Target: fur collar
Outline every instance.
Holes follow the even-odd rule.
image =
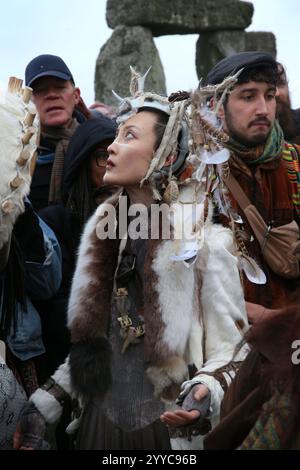
[[[83,234],[79,250],[78,262],[74,276],[68,308],[68,320],[71,333],[72,345],[70,356],[70,366],[73,385],[82,394],[104,393],[110,383],[110,346],[106,336],[110,317],[112,295],[119,251],[119,240],[100,240],[96,234],[96,227],[100,219],[99,215],[102,210],[101,205],[87,224]],[[188,377],[188,368],[184,356],[194,313],[194,295],[195,287],[194,270],[186,268],[183,263],[171,262],[170,256],[174,250],[174,240],[149,240],[145,264],[144,303],[144,318],[146,333],[144,338],[145,346],[145,360],[149,363],[148,374],[154,385],[156,395],[171,401],[177,396],[180,384]],[[109,201],[116,204],[116,198]],[[184,323],[182,319],[183,311],[185,316]]]
[[[181,384],[188,377],[188,364],[195,364],[199,370],[207,358],[203,357],[203,345],[206,341],[203,330],[202,273],[207,271],[208,261],[213,275],[205,289],[208,298],[205,302],[209,307],[209,318],[205,322],[214,321],[217,325],[210,341],[214,342],[215,333],[221,336],[216,322],[221,321],[215,313],[222,310],[222,316],[233,325],[232,330],[226,325],[226,334],[236,330],[232,317],[232,304],[223,311],[219,304],[225,301],[222,297],[215,306],[218,297],[215,293],[218,281],[224,283],[224,289],[236,293],[235,303],[238,317],[243,298],[236,261],[228,251],[233,251],[233,239],[231,230],[208,223],[207,235],[196,263],[189,267],[181,262],[172,261],[171,256],[175,254],[176,240],[149,240],[144,267],[144,306],[143,310],[146,333],[144,339],[145,362],[149,365],[147,373],[153,385],[156,396],[166,401],[173,401],[177,395]],[[68,312],[72,343],[70,358],[71,379],[75,390],[84,395],[103,394],[110,385],[110,345],[107,338],[115,273],[119,254],[119,240],[100,240],[95,233],[102,209],[101,205],[86,226],[80,246],[78,261],[72,285]],[[224,253],[230,256],[232,268],[228,268],[228,259],[224,260]],[[215,346],[211,345],[212,357],[215,357]],[[225,273],[225,279],[220,279],[220,273]],[[227,336],[224,340],[226,344],[231,341]],[[232,276],[232,269],[236,276]],[[217,347],[222,350],[221,344]]]

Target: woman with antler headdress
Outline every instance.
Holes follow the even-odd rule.
[[[121,99],[118,118],[119,127],[116,139],[108,148],[109,155],[104,180],[105,184],[123,186],[123,191],[100,206],[87,224],[81,242],[69,303],[69,325],[73,345],[68,360],[58,369],[49,382],[31,397],[31,410],[51,424],[61,415],[62,405],[68,395],[79,398],[83,412],[68,426],[69,433],[77,426],[76,448],[83,449],[168,449],[172,446],[184,447],[183,440],[177,441],[178,431],[171,435],[161,416],[168,408],[175,408],[175,400],[184,381],[180,400],[196,427],[183,428],[187,437],[208,431],[210,423],[218,414],[221,399],[239,363],[230,363],[235,347],[248,325],[231,229],[213,224],[209,189],[216,183],[211,172],[203,171],[195,154],[189,156],[195,145],[214,151],[216,162],[225,161],[228,155],[219,145],[209,147],[210,135],[203,126],[202,141],[192,142],[188,133],[190,122],[187,110],[191,99],[171,103],[164,97],[143,91],[144,78],[132,70],[131,98]],[[35,447],[25,434],[22,447]],[[186,379],[197,370],[197,378],[191,382]],[[207,128],[218,132],[212,125],[205,121]],[[236,361],[242,360],[245,354],[243,350]],[[197,447],[200,443],[193,441],[192,446]],[[28,419],[23,426],[25,432]]]

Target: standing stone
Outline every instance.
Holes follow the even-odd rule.
[[[146,80],[145,87],[145,91],[154,91],[160,94],[166,94],[165,76],[158,52],[153,40],[150,30],[139,26],[135,27],[117,26],[110,38],[101,49],[96,63],[95,78],[95,91],[96,99],[108,104],[116,105],[117,102],[113,95],[111,90],[114,89],[121,97],[129,96],[130,72],[129,66],[131,65],[139,72],[144,74],[149,67],[153,66]]]
[[[234,31],[220,31],[218,32],[201,34],[196,45],[196,67],[198,78],[204,77],[205,78],[210,69],[218,62],[225,57],[235,54],[235,53],[250,50],[264,51],[269,53],[276,59],[276,39],[273,33],[269,32],[256,32]]]
[[[246,28],[250,25],[254,9],[252,3],[236,0],[144,0],[108,0],[107,4],[106,17],[108,25],[113,29],[119,25],[135,26],[140,25],[151,29],[153,36],[157,36],[175,34],[184,34],[201,33],[202,31],[225,30],[235,29],[242,30]]]
[[[245,42],[246,50],[263,50],[271,54],[275,59],[277,54],[276,42],[276,38],[274,34],[270,32],[246,32]]]

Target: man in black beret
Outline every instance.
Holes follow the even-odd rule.
[[[249,319],[253,321],[253,316],[267,309],[279,308],[288,302],[294,281],[284,279],[284,274],[274,272],[262,254],[262,249],[242,207],[241,191],[244,192],[251,204],[255,206],[269,228],[282,226],[294,220],[300,221],[300,176],[298,164],[300,148],[284,141],[283,132],[276,119],[276,95],[279,76],[277,63],[272,56],[263,52],[252,51],[240,53],[227,57],[216,64],[207,76],[207,84],[214,85],[221,83],[226,77],[236,75],[237,81],[222,103],[218,114],[224,131],[230,136],[226,145],[231,154],[229,162],[231,176],[241,186],[235,190],[229,180],[225,182],[231,194],[232,203],[243,220],[241,227],[246,248],[249,254],[258,261],[267,278],[266,284],[254,284],[245,279],[245,297],[248,304]]]
[[[230,150],[229,169],[224,176],[224,182],[228,189],[231,203],[239,223],[234,223],[239,250],[256,261],[265,274],[266,282],[262,284],[251,282],[244,276],[244,287],[247,310],[250,323],[257,323],[273,315],[281,308],[291,303],[293,293],[299,282],[299,273],[296,268],[294,275],[287,276],[283,271],[275,270],[270,260],[266,255],[266,244],[273,243],[268,235],[272,228],[283,229],[295,221],[295,243],[299,237],[298,225],[300,220],[300,182],[299,163],[300,147],[285,142],[282,130],[276,119],[276,95],[279,76],[277,63],[269,54],[253,51],[240,53],[227,57],[214,66],[207,76],[207,84],[214,85],[222,82],[226,77],[236,75],[237,81],[220,106],[219,115],[223,128],[230,138],[224,145]],[[252,350],[223,399],[221,416],[224,420],[206,439],[205,448],[239,448],[254,425],[266,396],[251,401],[252,393],[259,385],[264,375],[261,357]],[[248,209],[251,203],[265,223],[262,227],[264,232],[263,244],[257,237],[258,219],[253,210],[251,219]],[[275,257],[288,257],[289,249],[279,249],[273,253]],[[270,449],[274,443],[271,438],[268,444]],[[245,376],[249,380],[245,386]],[[254,441],[252,448],[256,449]]]

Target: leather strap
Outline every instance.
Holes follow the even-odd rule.
[[[229,173],[223,180],[226,185],[236,200],[243,211],[250,205],[252,204],[237,181],[233,175],[229,172]]]
[[[41,389],[46,391],[50,394],[54,396],[55,399],[59,402],[61,406],[64,406],[65,402],[71,401],[70,400],[70,395],[54,380],[51,376],[46,382],[45,384],[40,387]]]

